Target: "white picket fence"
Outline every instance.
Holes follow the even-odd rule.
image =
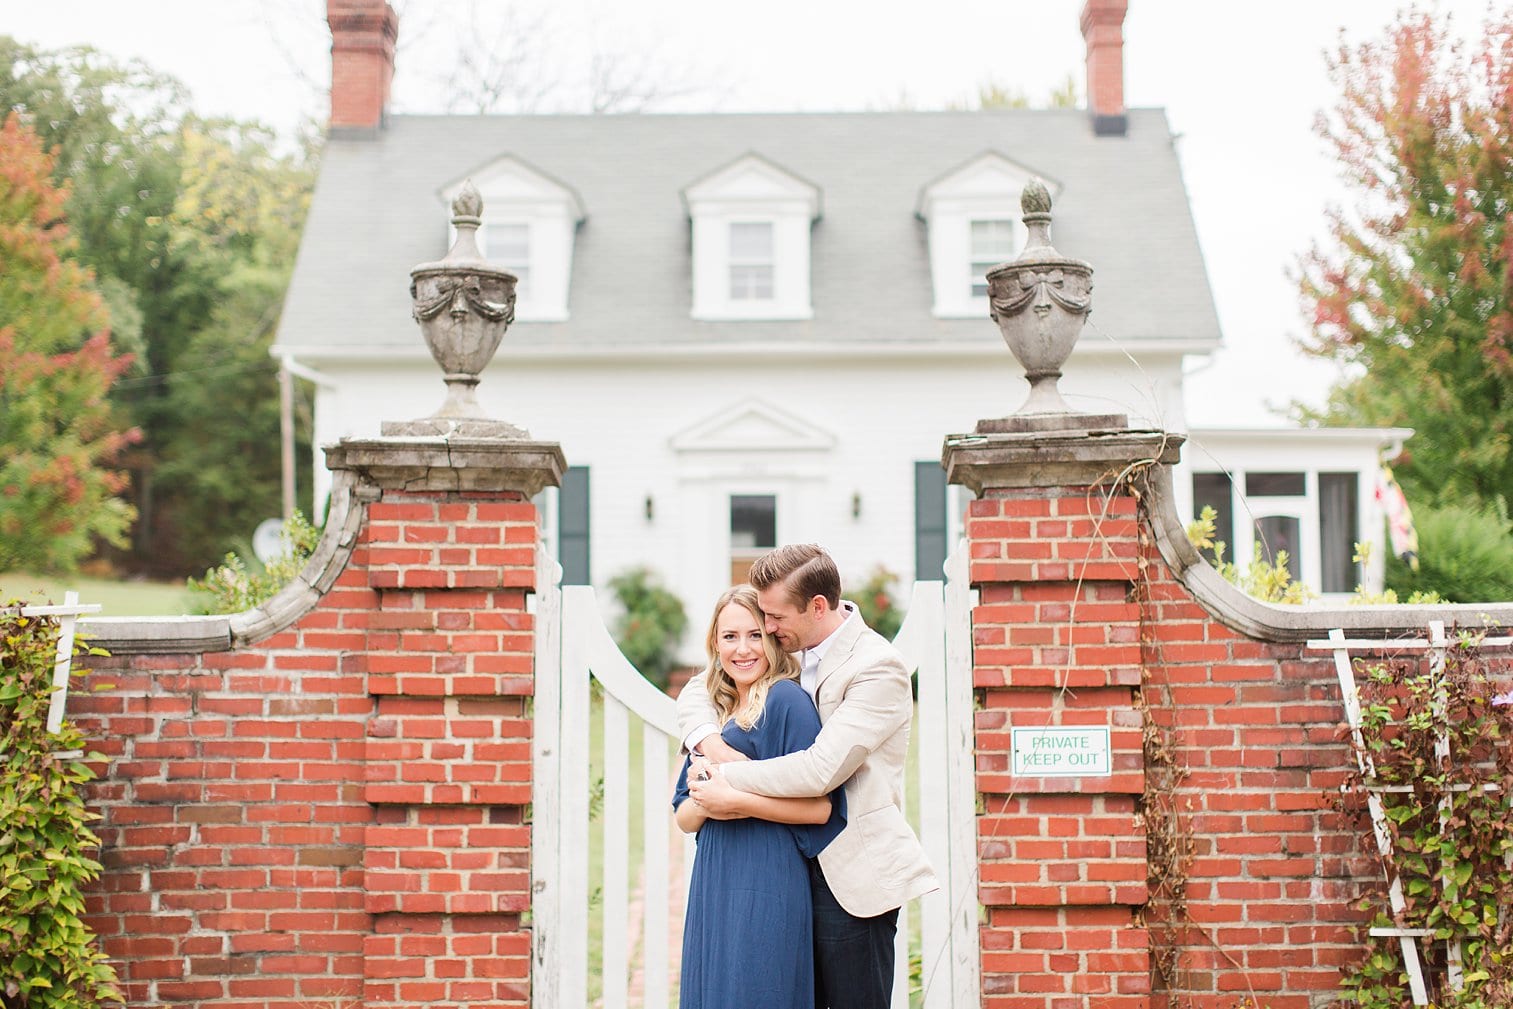
[[[674,846],[670,799],[678,761],[675,702],[642,677],[616,647],[588,586],[558,587],[558,565],[541,550],[537,570],[533,835],[533,1004],[541,1009],[586,1009],[590,1004],[590,915],[601,917],[600,994],[593,1004],[608,1009],[667,1009],[671,1004],[677,936],[694,852],[691,836]],[[906,907],[900,915],[894,1009],[909,1006],[909,916],[920,916],[921,982],[925,1009],[976,1004],[979,999],[970,630],[971,594],[966,581],[965,551],[960,549],[947,566],[947,582],[916,582],[896,644],[919,675],[918,729],[909,758],[918,762],[920,837],[942,881],[942,889]],[[602,833],[602,870],[590,879],[592,711],[591,678],[602,695],[602,800],[597,827]],[[631,809],[632,775],[639,773],[640,809]],[[674,882],[674,856],[680,850],[682,871]],[[631,860],[635,839],[640,841],[640,859]]]

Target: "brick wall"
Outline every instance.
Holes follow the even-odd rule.
[[[1337,626],[1390,652],[1392,637],[1424,633],[1430,618],[1469,627],[1508,626],[1513,606],[1297,608],[1260,605],[1222,582],[1187,544],[1171,503],[1170,470],[1152,462],[1174,463],[1181,439],[1148,432],[976,435],[946,446],[947,474],[978,492],[966,519],[970,578],[981,599],[973,614],[977,787],[984,801],[978,824],[984,1007],[995,1009],[1321,1009],[1336,1002],[1340,967],[1359,957],[1360,899],[1379,878],[1376,860],[1363,856],[1361,829],[1336,813],[1333,800],[1354,761],[1342,734],[1344,715],[1332,655],[1305,647]],[[1082,779],[1018,776],[1011,772],[1010,731],[1014,726],[1109,726],[1112,774]]]
[[[70,698],[70,712],[112,760],[89,799],[99,813],[105,872],[91,900],[91,919],[120,970],[130,1006],[181,1004],[290,1009],[361,999],[366,1006],[523,1006],[529,1003],[529,828],[523,812],[530,799],[533,624],[525,600],[534,585],[535,511],[520,493],[408,492],[388,488],[367,509],[349,556],[329,590],[294,624],[248,647],[199,654],[133,655],[91,660],[87,685]]]
[[[111,759],[89,800],[101,813],[104,875],[91,897],[92,919],[119,968],[131,1004],[293,1009],[361,1000],[365,1006],[525,1006],[529,1001],[531,722],[535,513],[527,497],[563,469],[556,446],[433,446],[381,442],[343,444],[332,520],[311,567],[266,610],[224,619],[86,624],[118,656],[95,661],[69,709]],[[1513,606],[1305,610],[1258,605],[1223,584],[1186,544],[1170,503],[1169,468],[1181,439],[1130,431],[1119,435],[978,435],[947,451],[948,476],[979,492],[968,513],[969,577],[980,593],[973,618],[976,772],[983,1006],[993,1009],[1231,1009],[1252,998],[1270,1009],[1318,1009],[1334,1000],[1339,966],[1356,955],[1357,899],[1377,871],[1331,806],[1350,759],[1340,735],[1341,708],[1330,657],[1303,648],[1333,625],[1385,643],[1428,622],[1513,626]],[[1022,726],[1107,726],[1111,739],[1110,774],[1078,779],[1014,775],[1009,730]]]
[[[979,588],[980,603],[974,612],[974,685],[981,700],[976,719],[977,787],[985,799],[979,823],[980,897],[988,912],[982,935],[983,1004],[1001,1009],[1048,1009],[1074,1005],[1123,1009],[1146,1005],[1150,982],[1147,936],[1137,913],[1146,900],[1146,841],[1137,806],[1144,786],[1141,717],[1135,705],[1141,679],[1140,610],[1129,598],[1140,567],[1134,500],[1126,496],[1104,502],[1085,487],[993,489],[968,507],[970,581]],[[1016,778],[1011,772],[1009,730],[1015,726],[1088,726],[1109,727],[1112,774],[1105,778]]]
[[[1154,1006],[1230,1009],[1244,996],[1272,1009],[1307,1009],[1330,1004],[1338,991],[1339,969],[1361,955],[1355,930],[1364,917],[1356,905],[1379,876],[1373,860],[1363,857],[1357,827],[1335,812],[1331,803],[1354,760],[1341,732],[1344,715],[1332,657],[1291,642],[1260,642],[1241,635],[1210,615],[1154,556],[1142,604],[1145,627],[1146,701],[1152,721],[1167,731],[1174,762],[1186,776],[1172,792],[1180,836],[1190,847],[1185,915],[1174,917],[1167,902],[1149,909],[1157,942],[1176,951],[1169,978],[1160,978]]]

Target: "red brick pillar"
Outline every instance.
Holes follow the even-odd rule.
[[[378,601],[367,617],[365,648],[351,659],[363,669],[375,707],[364,733],[365,798],[373,813],[365,835],[363,908],[372,921],[363,949],[364,1006],[529,1006],[530,934],[522,919],[530,907],[530,831],[525,812],[532,786],[530,699],[533,692],[533,624],[526,597],[535,587],[537,519],[530,497],[546,484],[558,484],[564,461],[556,445],[528,442],[419,443],[397,440],[347,441],[327,452],[332,470],[356,469],[381,495],[371,506],[352,564]]]
[[[1149,1005],[1150,969],[1147,934],[1138,914],[1146,899],[1146,840],[1139,809],[1143,786],[1142,723],[1135,701],[1141,686],[1139,608],[1133,597],[1140,574],[1136,504],[1120,477],[1143,463],[1175,461],[1180,439],[1149,432],[1055,430],[977,434],[948,438],[943,460],[949,480],[975,491],[967,522],[971,581],[981,597],[973,616],[974,654],[976,785],[984,800],[978,823],[979,893],[987,914],[981,931],[983,1006],[999,1009],[1144,1009]],[[1061,777],[1084,766],[1090,773]]]

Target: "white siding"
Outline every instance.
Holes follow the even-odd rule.
[[[479,385],[479,399],[491,415],[527,428],[535,438],[560,442],[570,465],[591,467],[591,577],[603,598],[606,579],[635,564],[649,564],[684,601],[692,626],[702,629],[706,606],[729,581],[728,495],[754,493],[777,495],[778,542],[816,541],[832,550],[845,575],[858,581],[879,563],[900,576],[900,591],[914,579],[913,463],[939,457],[945,435],[971,431],[979,418],[1011,414],[1027,394],[1018,366],[1005,350],[971,361],[923,356],[882,360],[828,358],[808,372],[793,368],[794,355],[709,357],[698,361],[582,359],[568,364],[512,359],[506,345]],[[376,436],[381,421],[425,417],[440,405],[444,392],[437,368],[428,359],[350,368],[330,360],[316,365],[341,387],[320,399],[318,436],[322,444],[346,435]],[[1073,406],[1090,411],[1128,410],[1132,423],[1182,427],[1176,359],[1143,362],[1144,371],[1110,357],[1074,362],[1062,386]],[[772,447],[709,451],[675,450],[670,439],[748,399],[813,428],[806,447],[785,451]],[[317,461],[317,493],[325,494],[330,476]],[[690,635],[684,657],[697,660],[702,646]],[[860,517],[852,518],[852,495],[860,496]],[[653,498],[654,518],[645,518],[646,497]]]

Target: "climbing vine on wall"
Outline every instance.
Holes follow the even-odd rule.
[[[1140,511],[1138,573],[1129,598],[1140,607],[1142,686],[1134,701],[1141,716],[1145,784],[1139,806],[1146,834],[1148,899],[1141,915],[1149,934],[1154,987],[1170,1009],[1193,1009],[1201,1003],[1183,991],[1190,985],[1183,963],[1184,946],[1205,942],[1245,985],[1246,993],[1223,1003],[1227,1009],[1270,1009],[1251,988],[1249,976],[1239,961],[1217,941],[1212,929],[1192,917],[1186,899],[1198,846],[1193,829],[1191,800],[1183,791],[1191,772],[1175,717],[1177,709],[1168,678],[1151,674],[1165,664],[1162,642],[1151,632],[1160,622],[1151,585],[1151,557],[1155,554],[1150,507],[1153,460],[1145,460],[1120,473],[1115,482],[1135,500]],[[1259,561],[1247,574],[1253,585],[1244,585],[1246,576],[1236,570],[1220,573],[1246,591],[1255,593],[1255,587],[1269,583],[1279,596],[1288,593],[1285,557],[1269,565]],[[1201,524],[1188,535],[1199,549],[1214,545],[1198,541],[1205,528]],[[1212,535],[1212,514],[1208,515],[1207,534]]]
[[[7,1009],[85,1009],[121,1001],[116,975],[84,921],[84,887],[99,877],[101,865],[92,855],[101,843],[88,824],[99,817],[85,809],[80,788],[96,776],[85,760],[103,760],[99,754],[82,755],[83,735],[66,722],[59,733],[49,733],[46,727],[59,632],[56,619],[21,616],[19,603],[0,609],[0,802],[0,1004]]]
[[[1367,809],[1367,785],[1377,788],[1393,844],[1393,865],[1384,867],[1400,875],[1406,907],[1395,919],[1388,910],[1377,910],[1371,926],[1430,929],[1433,937],[1421,940],[1433,1004],[1440,1009],[1503,1009],[1513,1004],[1513,776],[1513,698],[1482,655],[1479,636],[1464,634],[1449,648],[1442,671],[1422,659],[1369,663],[1357,673],[1362,705],[1362,745],[1376,772],[1372,782],[1357,774],[1348,784],[1341,801],[1360,823],[1363,848],[1376,856],[1377,847]],[[1397,938],[1371,937],[1365,957],[1345,973],[1342,983],[1349,1004],[1374,1009],[1396,1009],[1413,1004]],[[1458,991],[1446,981],[1448,948],[1458,942],[1462,961],[1462,987]],[[1365,910],[1388,908],[1385,893],[1375,893],[1362,905]]]

